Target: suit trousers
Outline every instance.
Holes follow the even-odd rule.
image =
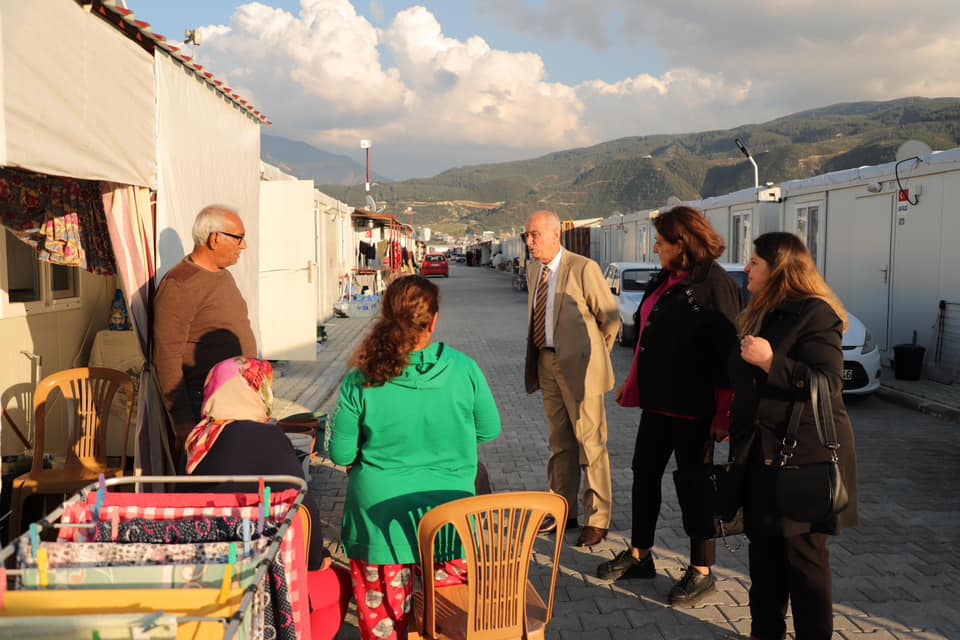
[[[710,436],[709,431],[712,418],[692,420],[672,417],[650,411],[643,411],[638,430],[633,460],[632,514],[633,518],[631,542],[632,546],[639,549],[649,549],[653,546],[656,527],[662,503],[662,479],[671,454],[675,456],[678,470],[695,470],[704,464],[705,449]],[[716,561],[716,541],[690,538],[690,563],[697,566],[712,566]]]
[[[582,524],[605,529],[609,528],[612,504],[612,485],[610,461],[607,446],[608,433],[603,394],[597,394],[578,402],[565,382],[555,352],[541,349],[538,362],[539,384],[542,392],[551,454],[547,469],[549,489],[568,500],[571,518],[577,514],[581,469],[583,474]]]
[[[761,640],[780,640],[786,636],[785,618],[788,600],[792,608],[795,636],[799,640],[829,640],[833,631],[832,592],[832,579],[826,533],[808,533],[788,537],[772,536],[755,536],[750,539],[749,550],[751,632],[751,636]]]

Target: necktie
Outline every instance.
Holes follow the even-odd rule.
[[[534,303],[534,334],[533,332],[534,344],[539,348],[543,348],[545,343],[546,330],[545,332],[547,297],[549,288],[548,283],[550,272],[549,267],[544,266],[541,271],[540,279],[537,286]]]

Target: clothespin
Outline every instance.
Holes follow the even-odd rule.
[[[148,617],[143,621],[142,631],[148,631],[152,629],[157,626],[159,620],[164,614],[163,610],[159,610]]]
[[[5,603],[5,596],[7,588],[7,578],[6,571],[5,567],[0,566],[0,610],[4,609]]]
[[[247,519],[243,519],[242,524],[241,522],[244,550],[244,557],[249,557],[251,550],[251,542],[253,523]]]
[[[49,562],[47,549],[44,548],[39,550],[37,559],[39,574],[39,582],[41,588],[46,588],[48,585],[48,580]]]
[[[234,566],[237,559],[237,550],[236,543],[231,543],[229,548],[228,557],[228,562],[224,570],[223,580],[218,600],[221,605],[226,602],[228,598],[233,576]]]
[[[116,542],[118,538],[119,532],[119,519],[120,517],[119,508],[115,507],[111,509],[111,541]]]
[[[271,487],[267,486],[264,491],[264,496],[265,515],[268,519],[270,515],[271,499]]]
[[[38,552],[40,544],[39,531],[39,526],[35,523],[31,523],[29,526],[29,532],[32,554],[35,560],[38,558]]]
[[[92,640],[101,640],[101,636],[98,630],[94,629],[92,632]]]
[[[95,522],[99,520],[99,516],[105,500],[106,494],[106,488],[105,477],[103,473],[98,474],[98,481],[99,485],[97,493],[93,514]]]
[[[259,497],[257,531],[258,535],[262,535],[266,515],[264,507],[265,490],[265,482],[262,476],[259,480],[258,499]]]

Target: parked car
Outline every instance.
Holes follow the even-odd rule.
[[[881,371],[880,354],[876,342],[869,331],[857,317],[848,311],[848,330],[844,333],[842,346],[844,359],[842,375],[845,395],[869,394],[879,388]],[[616,262],[608,265],[605,276],[618,305],[622,324],[617,341],[624,346],[632,346],[636,340],[635,317],[647,283],[654,272],[660,269],[660,265],[655,263],[632,263]],[[747,277],[743,264],[720,263],[741,287],[744,304],[748,302]]]
[[[449,277],[449,263],[445,254],[433,253],[435,254],[426,254],[420,266],[420,275],[425,277],[432,276],[438,276]]]
[[[634,344],[637,337],[634,316],[639,305],[648,281],[653,273],[660,269],[660,265],[655,263],[614,262],[609,264],[604,274],[611,291],[617,303],[620,314],[621,326],[617,339],[618,343],[623,346],[630,346]]]

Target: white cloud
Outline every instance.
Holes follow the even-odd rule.
[[[396,164],[377,167],[380,173],[396,176],[433,173],[456,164],[532,155],[624,136],[702,130],[758,122],[803,109],[844,101],[889,99],[911,95],[960,95],[960,77],[953,72],[960,64],[960,7],[955,0],[925,0],[922,12],[890,0],[766,0],[670,0],[591,0],[474,0],[479,15],[523,34],[533,48],[545,38],[581,43],[601,51],[626,41],[654,47],[663,70],[607,82],[589,78],[575,86],[551,81],[543,59],[536,52],[499,50],[480,37],[450,38],[431,11],[419,5],[401,11],[381,30],[359,15],[349,0],[302,0],[298,15],[254,2],[239,6],[229,24],[205,28],[200,61],[247,97],[276,124],[271,133],[298,138],[335,151],[355,153],[359,138],[373,138],[378,158],[396,157]],[[385,17],[383,0],[370,0],[370,12],[379,23]],[[419,164],[402,159],[423,156]]]

